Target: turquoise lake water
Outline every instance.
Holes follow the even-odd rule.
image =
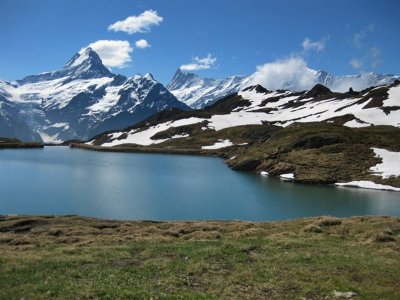
[[[287,219],[310,216],[331,215],[339,217],[361,215],[387,215],[400,216],[400,193],[314,185],[294,184],[245,172],[235,172],[228,168],[221,158],[192,156],[156,154],[102,153],[62,147],[47,147],[40,149],[0,150],[0,214],[54,214],[59,215],[74,214],[112,219],[193,220],[202,220],[206,219],[221,220],[233,219],[258,221]]]

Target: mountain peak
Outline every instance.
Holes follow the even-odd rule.
[[[256,91],[258,93],[262,93],[266,94],[271,92],[270,91],[266,89],[262,86],[258,84],[255,85],[251,86],[250,86],[243,89],[243,91]]]
[[[92,48],[88,47],[83,52],[79,52],[76,54],[66,63],[62,69],[50,72],[46,72],[36,75],[31,75],[24,78],[18,81],[19,84],[34,83],[42,81],[47,81],[66,77],[67,82],[72,80],[79,79],[88,79],[106,77],[111,77],[116,76],[111,73],[109,69],[104,66],[100,57]]]
[[[65,65],[64,68],[76,67],[84,64],[85,65],[103,65],[102,61],[98,54],[90,47],[87,47],[83,52],[79,52],[72,57]]]
[[[154,78],[152,74],[151,73],[147,73],[142,77],[145,79],[150,81],[154,81]]]
[[[133,80],[136,81],[140,81],[143,77],[141,74],[137,74],[133,76]]]
[[[178,68],[170,82],[167,86],[168,91],[169,90],[173,90],[178,88],[184,86],[192,81],[199,76],[193,73],[185,72]]]
[[[72,57],[63,68],[62,70],[67,73],[67,75],[73,78],[77,78],[86,79],[91,78],[110,77],[114,76],[109,69],[104,66],[102,61],[99,55],[90,47],[89,47],[84,50],[79,52]]]
[[[331,94],[332,92],[330,89],[325,86],[321,84],[317,84],[302,97],[307,98],[314,98]]]

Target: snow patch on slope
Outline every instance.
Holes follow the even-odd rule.
[[[290,181],[295,179],[295,177],[293,173],[288,173],[286,174],[282,174],[280,175],[280,179],[286,181]]]
[[[385,149],[371,148],[375,153],[376,157],[382,158],[382,162],[370,168],[373,173],[373,175],[382,177],[384,179],[390,178],[392,176],[400,176],[400,152],[392,152]],[[334,184],[338,186],[349,187],[356,187],[368,189],[386,190],[391,191],[396,191],[400,192],[400,188],[395,187],[387,185],[378,184],[371,181],[351,181],[353,182],[341,183]]]
[[[387,100],[384,101],[385,106],[400,106],[400,86],[396,86],[389,89],[388,94],[389,95]]]
[[[240,92],[243,98],[252,102],[251,106],[244,108],[241,113],[250,112],[253,110],[260,109],[259,105],[264,100],[279,96],[282,97],[277,101],[268,102],[263,108],[274,108],[268,113],[261,113],[261,115],[253,115],[263,121],[276,122],[280,122],[280,125],[287,126],[294,122],[314,122],[323,121],[331,118],[338,117],[348,114],[352,114],[361,121],[349,121],[345,125],[351,127],[364,127],[372,124],[377,125],[383,125],[400,126],[400,110],[392,110],[387,114],[380,108],[375,107],[364,109],[365,103],[356,103],[362,98],[353,98],[339,99],[333,98],[315,102],[314,99],[299,99],[300,96],[290,96],[290,93],[259,93],[254,89],[250,91]],[[391,106],[400,106],[400,94],[399,89],[400,87],[396,86],[389,89],[389,99],[384,101],[384,107]],[[298,107],[291,107],[288,102],[293,102],[294,104],[301,103]],[[246,118],[252,118],[250,115]],[[259,122],[255,122],[251,124],[256,124]],[[217,116],[220,118],[225,116]]]
[[[209,146],[202,146],[202,149],[209,150],[219,149],[235,145],[228,139],[224,139],[226,140],[220,140],[214,144]]]
[[[89,79],[79,79],[64,83],[69,78],[67,77],[48,81],[41,81],[34,83],[28,83],[20,86],[12,91],[10,90],[13,101],[18,102],[41,104],[45,109],[52,108],[62,109],[71,101],[73,97],[81,93],[89,90],[89,87],[99,88],[99,87],[110,83],[114,79],[108,77]]]
[[[392,152],[385,149],[373,148],[372,149],[375,153],[376,157],[378,157],[382,159],[382,163],[376,165],[370,168],[370,169],[376,176],[380,176],[384,179],[386,179],[392,176],[396,176],[394,177],[400,176],[400,152]]]
[[[89,112],[88,115],[90,115],[100,113],[105,113],[109,111],[110,109],[116,105],[120,97],[119,92],[122,88],[119,86],[110,86],[106,88],[105,89],[106,94],[97,102],[91,106],[88,107]]]
[[[355,119],[349,121],[342,125],[349,127],[356,128],[366,127],[368,127],[372,124],[367,123],[363,123]]]
[[[238,126],[247,125],[261,125],[263,121],[270,119],[268,115],[264,113],[246,112],[233,112],[225,115],[213,115],[209,121],[208,127],[216,130],[217,131],[227,128]]]
[[[183,119],[171,122],[163,123],[151,127],[145,130],[137,132],[137,130],[133,130],[128,133],[126,139],[120,140],[116,139],[110,142],[101,145],[105,147],[110,147],[129,143],[147,146],[148,145],[162,143],[168,139],[164,139],[154,140],[150,138],[156,134],[156,133],[164,131],[172,127],[178,127],[191,124],[200,123],[206,119],[195,118],[197,117],[192,117],[187,119]],[[123,133],[119,132],[114,134],[113,138],[117,138]]]
[[[335,183],[336,186],[343,187],[355,187],[369,189],[381,190],[396,191],[400,192],[400,188],[393,187],[388,185],[377,184],[371,181],[350,181],[352,182],[342,183]]]

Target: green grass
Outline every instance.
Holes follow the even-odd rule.
[[[295,299],[331,299],[334,290],[357,292],[357,299],[400,299],[400,288],[397,281],[400,276],[400,218],[372,217],[341,219],[337,222],[313,218],[282,222],[257,223],[241,222],[122,222],[72,217],[0,217],[0,299],[89,298],[116,299]],[[310,232],[309,226],[319,227],[320,233]]]

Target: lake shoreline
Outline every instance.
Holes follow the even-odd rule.
[[[65,146],[86,150],[102,152],[137,153],[185,155],[200,156],[210,156],[219,157],[225,160],[225,164],[230,168],[237,171],[247,171],[263,175],[272,176],[284,180],[298,183],[330,185],[348,188],[354,188],[378,190],[396,192],[400,192],[400,179],[392,176],[390,179],[381,179],[374,176],[363,171],[357,170],[360,174],[356,172],[350,171],[352,179],[347,181],[335,181],[324,171],[317,177],[312,170],[310,174],[312,178],[304,177],[299,178],[293,174],[293,167],[284,161],[280,163],[280,167],[272,172],[266,172],[265,167],[269,169],[269,163],[264,167],[259,158],[255,157],[245,157],[237,161],[237,154],[241,154],[240,146],[236,146],[211,150],[201,149],[175,148],[175,146],[167,147],[157,147],[143,146],[131,144],[111,147],[106,147],[86,144],[78,141],[70,141],[59,145],[55,144],[25,143],[14,139],[8,139],[0,138],[0,149],[16,149],[43,148],[46,146],[52,147]],[[285,172],[292,177],[288,180],[281,176],[282,172]],[[312,169],[314,166],[303,163],[302,168]],[[331,173],[336,171],[332,168]]]
[[[227,150],[223,148],[214,150],[192,149],[161,148],[145,146],[136,146],[131,145],[123,146],[105,147],[80,143],[72,143],[68,146],[72,148],[76,148],[85,150],[103,152],[137,153],[162,154],[187,155],[202,156],[210,156],[219,157],[225,160],[225,164],[230,168],[237,171],[246,171],[260,174],[263,176],[271,176],[286,181],[299,183],[312,184],[312,185],[319,184],[327,185],[335,187],[348,188],[368,189],[382,191],[400,192],[400,188],[389,185],[384,185],[374,184],[371,180],[369,186],[358,184],[358,182],[351,184],[332,182],[325,182],[323,179],[310,181],[306,180],[299,180],[293,177],[289,179],[287,179],[279,175],[268,174],[268,172],[260,171],[251,166],[254,162],[251,158],[246,162],[239,166],[229,161],[234,160],[236,147]]]
[[[0,249],[2,253],[0,260],[0,298],[102,298],[106,297],[129,298],[174,297],[212,299],[218,298],[242,299],[248,297],[255,299],[280,299],[284,298],[333,299],[334,292],[351,292],[363,299],[397,299],[400,295],[398,280],[400,273],[400,217],[362,217],[336,218],[327,216],[268,222],[222,221],[118,221],[76,216],[0,216]]]
[[[165,148],[155,148],[139,146],[128,146],[106,147],[98,146],[81,143],[72,143],[68,146],[71,148],[76,148],[86,150],[102,152],[109,152],[132,153],[139,153],[170,154],[183,155],[206,156],[217,156],[222,158],[226,158],[222,151],[215,151],[192,149],[187,149]]]
[[[44,148],[44,144],[36,142],[22,142],[16,139],[6,138],[4,138],[0,137],[0,150],[5,149],[21,149],[40,148]]]

